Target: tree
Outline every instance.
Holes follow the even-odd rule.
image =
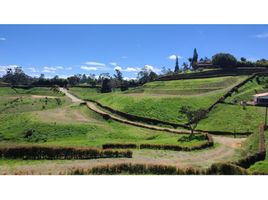
[[[179,66],[178,57],[176,55],[176,62],[174,71],[175,73],[179,73]]]
[[[212,61],[213,65],[218,66],[221,68],[231,68],[236,67],[237,63],[237,62],[236,58],[232,55],[228,53],[219,53],[217,54],[216,54],[212,57]]]
[[[8,68],[6,71],[6,73],[3,77],[3,80],[8,83],[11,83],[11,85],[28,85],[32,80],[32,78],[24,73],[24,72],[21,67],[15,67],[13,72],[12,68]]]
[[[107,78],[103,78],[105,79],[102,81],[101,89],[101,93],[108,93],[112,91],[111,82],[111,80]]]
[[[79,84],[80,80],[79,76],[75,75],[67,78],[68,82],[71,86],[75,86],[75,85]]]
[[[170,68],[166,69],[166,67],[162,67],[161,74],[164,75],[169,75],[173,74],[172,70]]]
[[[188,69],[189,71],[189,66],[185,61],[182,65],[183,66],[183,70],[185,73]]]
[[[241,62],[246,62],[248,60],[246,58],[242,57],[240,58]]]
[[[141,71],[138,74],[139,83],[142,84],[144,84],[151,81],[155,80],[158,76],[157,74],[147,67],[145,67],[147,66],[143,67]]]
[[[199,121],[207,117],[207,110],[201,109],[195,110],[189,106],[182,106],[179,111],[187,120],[187,126],[191,131],[191,135],[193,135],[195,129]]]
[[[194,50],[192,59],[192,63],[191,64],[194,70],[197,69],[198,57],[197,49],[195,47]]]
[[[120,83],[123,79],[122,72],[118,69],[115,69],[116,74],[114,74],[115,79],[117,79]]]
[[[192,67],[193,58],[192,60],[192,58],[188,58],[189,64],[190,62],[190,67]]]

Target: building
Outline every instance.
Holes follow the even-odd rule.
[[[262,93],[254,95],[254,104],[257,105],[263,105],[268,106],[268,93]]]

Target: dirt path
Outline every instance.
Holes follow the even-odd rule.
[[[41,161],[31,161],[30,163],[26,161],[20,161],[15,165],[11,167],[7,164],[0,165],[0,174],[65,174],[69,170],[76,168],[83,168],[88,169],[96,166],[112,164],[127,163],[137,163],[156,164],[160,164],[176,166],[181,168],[194,167],[201,167],[205,168],[216,162],[222,162],[231,161],[235,151],[239,147],[241,143],[244,139],[239,138],[235,139],[233,138],[227,138],[216,136],[214,138],[216,142],[220,142],[219,146],[215,148],[208,149],[200,151],[186,152],[171,151],[157,150],[133,150],[133,158],[111,158],[103,159],[81,160],[71,160],[53,161],[49,160]]]
[[[64,93],[65,95],[71,99],[73,103],[83,103],[84,101],[76,97],[68,92],[67,89],[63,88],[60,88],[60,91]]]

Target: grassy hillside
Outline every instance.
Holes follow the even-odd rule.
[[[263,123],[265,111],[264,113],[264,108],[251,106],[248,106],[244,109],[242,106],[238,105],[218,104],[215,109],[210,112],[207,119],[202,120],[198,125],[198,129],[215,131],[244,132],[250,131],[253,132],[258,130],[258,126],[262,121]]]
[[[127,125],[112,121],[107,121],[98,115],[90,111],[86,106],[72,105],[68,100],[62,105],[54,104],[55,98],[48,99],[47,108],[43,110],[42,106],[45,102],[38,103],[44,98],[38,99],[35,98],[30,95],[24,95],[22,100],[11,104],[16,104],[15,108],[10,108],[9,103],[7,105],[0,103],[2,107],[7,109],[0,111],[0,145],[27,144],[34,144],[60,146],[86,146],[101,147],[102,144],[107,143],[130,143],[173,144],[184,146],[190,146],[202,143],[206,141],[196,139],[189,142],[178,141],[178,139],[185,135],[178,135],[165,132],[154,131]],[[5,88],[3,91],[0,87],[1,92],[6,99],[16,97],[17,93],[13,93],[11,89],[9,90]],[[29,107],[25,107],[24,103],[28,105],[28,101],[31,102]],[[63,99],[68,97],[59,97]],[[46,88],[43,94],[45,94]]]
[[[138,89],[130,90],[129,93],[134,92],[142,92],[150,94],[159,94],[180,95],[190,95],[205,94],[205,93],[224,89],[241,81],[246,77],[242,76],[239,76],[237,77],[228,77],[210,78],[202,79],[184,80],[162,81],[157,81],[148,83]]]
[[[125,92],[116,92],[103,94],[99,93],[94,89],[86,88],[71,88],[69,91],[83,99],[91,99],[96,100],[103,104],[111,107],[115,109],[135,115],[159,119],[165,121],[180,123],[185,123],[179,115],[178,111],[181,106],[186,105],[191,106],[197,109],[200,108],[207,108],[212,104],[226,91],[232,86],[243,80],[246,77],[243,76],[239,77],[226,77],[203,79],[187,80],[165,81],[159,81],[146,84],[139,88],[131,89]],[[179,95],[173,95],[175,94],[181,94]]]
[[[253,101],[253,95],[254,95],[258,93],[268,92],[268,78],[266,77],[260,76],[262,77],[255,78],[252,80],[248,82],[240,88],[239,88],[237,92],[235,93],[230,97],[225,100],[226,102],[233,103],[238,103],[241,101]]]

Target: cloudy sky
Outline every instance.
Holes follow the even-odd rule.
[[[192,56],[193,50],[196,47],[200,58],[205,56],[210,57],[218,52],[228,52],[234,54],[238,59],[242,56],[252,60],[263,58],[268,59],[268,25],[0,25],[0,75],[4,73],[6,68],[18,66],[22,67],[27,74],[34,76],[38,76],[43,72],[47,78],[57,75],[64,77],[75,74],[94,74],[98,75],[104,72],[114,73],[114,69],[120,69],[125,77],[130,78],[135,78],[139,70],[145,66],[159,73],[163,67],[174,69],[175,57],[179,56],[179,61],[180,65],[190,57]]]

